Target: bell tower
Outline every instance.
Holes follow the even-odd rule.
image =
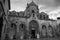
[[[38,5],[32,0],[32,2],[31,3],[27,3],[27,6],[25,12],[26,10],[26,17],[27,15],[27,14],[32,15],[33,15],[33,18],[35,14],[39,13]]]

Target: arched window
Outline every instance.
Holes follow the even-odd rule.
[[[26,28],[25,24],[20,24],[20,28],[24,30],[25,30],[25,26]]]
[[[52,28],[51,24],[50,26],[49,24],[48,29]]]
[[[11,26],[11,28],[15,30],[16,32],[17,30],[17,28],[15,23],[12,23]]]
[[[47,14],[46,19],[49,19],[49,16]]]
[[[24,28],[24,24],[19,25],[22,27],[20,28]]]
[[[50,29],[51,33],[53,33],[53,29],[52,25],[49,24],[48,29],[49,31]]]
[[[46,29],[46,25],[42,25],[42,29]]]
[[[13,23],[11,25],[12,29],[14,27],[16,27],[16,25],[17,24]]]
[[[45,15],[43,15],[43,19],[45,20]]]
[[[33,13],[35,13],[33,9],[32,12]]]
[[[42,19],[42,15],[40,15],[40,19]]]

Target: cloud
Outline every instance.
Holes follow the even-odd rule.
[[[48,13],[50,17],[50,18],[57,19],[57,17],[60,17],[60,7],[58,7],[58,8]]]
[[[55,0],[56,3],[60,5],[60,0]]]
[[[60,5],[60,1],[58,0],[35,0],[36,3],[40,5],[43,4],[41,5],[45,5],[51,7],[55,7],[60,6],[59,3]]]
[[[27,2],[29,2],[29,0],[25,1],[27,0],[11,0],[11,10],[14,10],[21,11],[21,8],[23,11],[26,7]]]
[[[51,12],[52,11],[58,9],[55,7],[50,7],[43,5],[39,5],[39,10],[40,12],[43,11],[47,13]]]
[[[60,16],[59,12],[60,14],[60,0],[33,0],[35,2],[38,6],[39,4],[39,12],[43,11],[47,13],[50,17],[51,18],[55,18],[55,20],[57,16]],[[30,3],[32,0],[15,0],[11,0],[11,10],[21,11],[25,10],[27,3]]]
[[[42,10],[43,11],[47,13],[51,19],[55,19],[60,16],[60,0],[42,0],[36,1],[38,0],[34,1],[41,7],[39,7],[41,13]],[[44,5],[42,6],[39,5]]]

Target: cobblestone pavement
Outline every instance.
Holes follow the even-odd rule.
[[[24,39],[27,40],[60,40],[60,36],[59,38],[46,38],[34,39]]]
[[[60,40],[60,38],[41,38],[38,40]]]

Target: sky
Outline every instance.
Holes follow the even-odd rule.
[[[47,13],[49,16],[49,18],[53,19],[57,19],[55,18],[60,17],[60,0],[33,0],[38,6],[39,8],[39,12],[43,12],[42,11]],[[28,2],[29,4],[32,0],[11,0],[11,12],[12,10],[19,11],[24,11],[27,5]]]

